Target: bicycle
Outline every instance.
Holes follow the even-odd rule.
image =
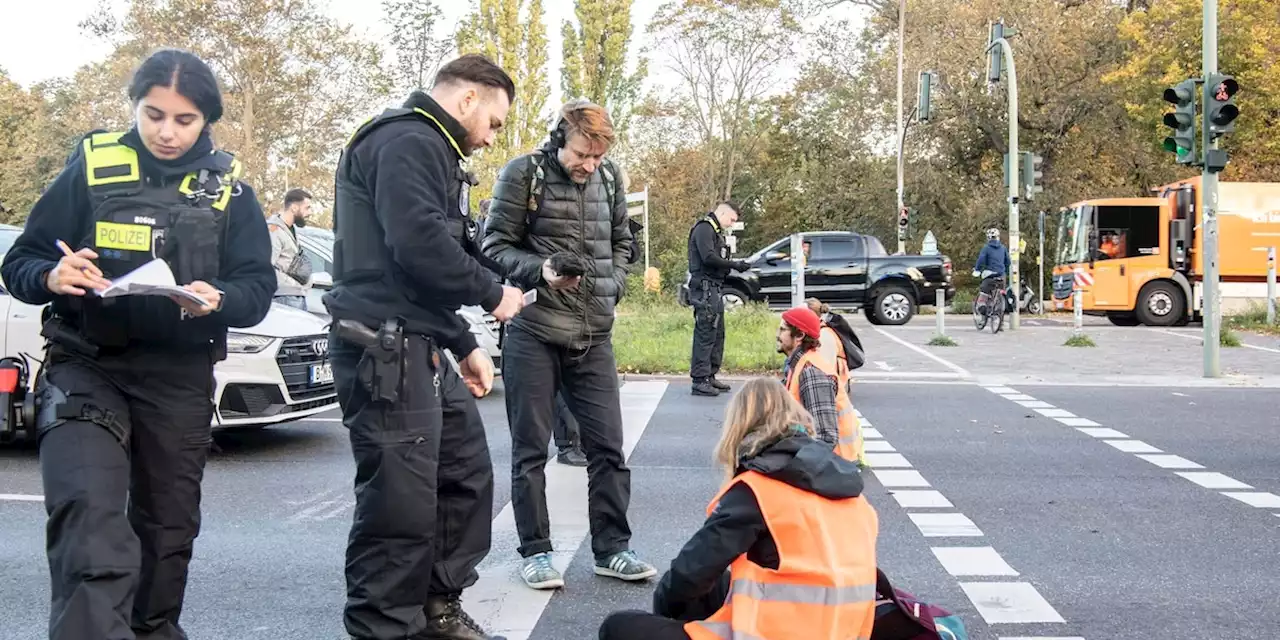
[[[992,294],[981,292],[974,301],[972,311],[974,323],[977,330],[981,331],[988,326],[990,320],[993,334],[997,333],[1002,329],[1007,300],[1004,298],[1005,284],[1004,276],[993,278]],[[981,306],[986,305],[986,312],[982,313]]]

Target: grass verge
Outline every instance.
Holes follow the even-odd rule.
[[[1280,324],[1266,324],[1266,310],[1262,304],[1251,304],[1249,311],[1240,314],[1224,317],[1222,336],[1226,336],[1226,330],[1231,329],[1280,336]]]
[[[690,360],[694,322],[692,309],[681,306],[670,297],[653,295],[625,299],[620,306],[613,333],[613,343],[619,371],[626,373],[655,374],[687,374]],[[726,333],[722,371],[727,374],[767,373],[781,369],[783,357],[776,352],[775,336],[780,316],[761,305],[748,306],[725,313]]]
[[[1219,338],[1220,346],[1227,347],[1241,347],[1241,341],[1232,328],[1228,326],[1223,326],[1220,330],[1220,334]]]
[[[1086,334],[1080,334],[1076,335],[1073,335],[1065,341],[1064,346],[1073,347],[1096,347],[1096,343]]]

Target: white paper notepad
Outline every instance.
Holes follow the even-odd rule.
[[[177,296],[202,305],[209,305],[208,301],[201,296],[176,285],[176,280],[168,264],[162,258],[153,260],[113,281],[111,286],[98,292],[104,298],[132,295],[146,295]]]

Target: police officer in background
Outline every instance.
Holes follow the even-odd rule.
[[[479,148],[490,146],[508,114],[516,90],[508,74],[481,55],[465,55],[441,67],[428,94],[415,90],[401,108],[389,109],[359,127],[343,152],[336,171],[334,287],[323,299],[334,321],[329,344],[336,388],[356,463],[355,514],[347,545],[345,628],[359,640],[426,639],[482,640],[490,637],[461,609],[460,594],[479,578],[475,570],[490,548],[493,477],[484,429],[474,399],[491,391],[494,365],[456,311],[463,305],[479,305],[500,321],[510,320],[524,306],[521,290],[504,286],[471,254],[477,251],[474,222],[469,219],[468,178],[460,162]],[[445,348],[457,356],[461,377],[441,353]]]
[[[722,290],[724,281],[730,270],[746,271],[751,266],[746,262],[729,260],[729,249],[725,241],[725,231],[739,220],[740,207],[732,201],[725,200],[692,227],[688,243],[689,285],[689,301],[694,310],[695,324],[692,345],[691,366],[692,394],[702,396],[718,396],[720,392],[729,390],[730,386],[717,380],[716,376],[722,363],[725,335]]]
[[[201,480],[211,442],[215,363],[225,357],[227,327],[251,327],[266,317],[276,285],[265,218],[252,188],[239,180],[240,162],[214,146],[209,130],[224,110],[216,79],[203,61],[186,51],[161,50],[143,61],[127,90],[134,108],[134,124],[128,131],[89,133],[34,208],[0,270],[10,293],[27,304],[47,305],[42,335],[49,341],[36,387],[40,458],[47,515],[47,551],[51,578],[50,639],[186,639],[179,622],[194,541],[200,529]],[[111,281],[157,258],[163,259],[185,290],[203,300],[160,296],[99,297]]]

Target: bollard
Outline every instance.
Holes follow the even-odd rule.
[[[1276,290],[1277,282],[1276,255],[1276,248],[1272,247],[1268,249],[1267,262],[1267,324],[1275,324],[1277,311],[1277,294]]]
[[[936,290],[936,331],[939,336],[945,336],[945,290],[940,288]]]
[[[1082,290],[1077,286],[1074,291],[1073,297],[1074,335],[1080,335],[1082,332],[1082,322],[1083,318],[1082,307]]]

